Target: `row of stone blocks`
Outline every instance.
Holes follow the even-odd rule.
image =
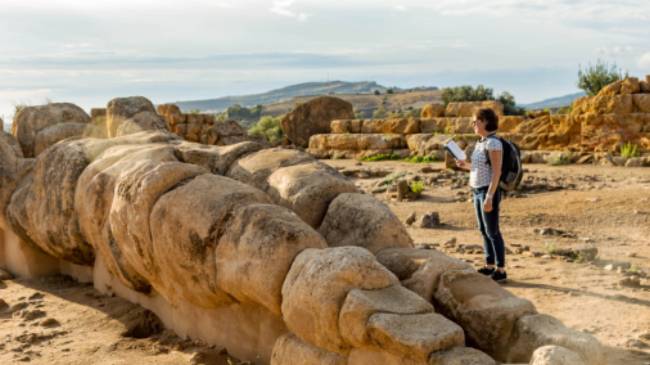
[[[18,244],[81,267],[104,267],[113,291],[153,308],[169,327],[185,326],[185,333],[228,348],[235,356],[260,363],[287,364],[452,364],[461,361],[468,364],[492,364],[498,361],[528,361],[536,347],[548,344],[561,345],[577,353],[586,364],[598,364],[602,359],[601,347],[591,336],[571,331],[552,318],[537,314],[531,302],[515,297],[464,263],[432,250],[415,250],[403,225],[384,204],[357,190],[353,183],[328,166],[297,150],[265,149],[252,141],[223,147],[186,142],[167,132],[138,132],[108,139],[89,138],[63,141],[48,148],[33,158],[25,158],[17,141],[4,133],[0,139],[0,207],[3,211],[0,229],[15,241],[4,239],[0,248],[0,265],[12,268],[17,265],[7,253],[10,244]],[[177,307],[195,315],[198,321],[178,316]],[[155,301],[167,303],[168,312],[152,305]],[[199,318],[218,318],[211,326]]]

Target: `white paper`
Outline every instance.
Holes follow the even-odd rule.
[[[464,151],[452,140],[449,140],[445,145],[445,146],[455,159],[460,160],[466,160],[466,155]]]

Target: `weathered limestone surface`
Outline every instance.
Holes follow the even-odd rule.
[[[81,135],[85,126],[89,123],[90,119],[86,112],[74,104],[66,103],[50,103],[50,104],[39,106],[29,106],[21,108],[16,114],[12,126],[12,133],[16,138],[21,147],[25,157],[33,157],[50,145],[64,138]]]
[[[362,246],[375,254],[385,248],[404,247],[412,247],[413,243],[404,226],[388,207],[381,203],[371,196],[355,193],[339,194],[330,204],[324,219],[320,226],[319,231],[331,246]]]
[[[353,118],[354,114],[352,104],[344,100],[333,97],[326,96],[316,98],[298,106],[284,117],[281,123],[281,127],[288,139],[296,145],[303,147],[308,147],[309,140],[312,135],[330,132],[330,124],[332,120],[339,119]]]
[[[167,129],[178,135],[188,141],[211,145],[228,145],[253,140],[248,135],[246,130],[235,121],[231,120],[220,122],[215,121],[214,115],[208,114],[186,113],[182,113],[179,107],[174,104],[162,104],[157,106],[157,111],[165,121]]]

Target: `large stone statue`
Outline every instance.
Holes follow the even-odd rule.
[[[354,184],[334,169],[295,149],[266,149],[252,141],[217,147],[185,141],[163,129],[163,124],[146,98],[118,98],[109,103],[106,135],[113,138],[66,138],[40,151],[32,146],[39,128],[31,127],[17,140],[5,133],[0,136],[0,265],[22,275],[40,275],[61,271],[83,280],[92,280],[97,290],[114,293],[154,311],[168,327],[179,333],[225,347],[234,356],[260,364],[494,364],[498,361],[527,362],[537,348],[556,344],[585,364],[600,364],[603,350],[592,336],[570,330],[553,318],[538,314],[531,302],[514,296],[464,263],[433,250],[415,249],[405,228],[384,204],[358,191]],[[30,125],[42,125],[29,118]]]

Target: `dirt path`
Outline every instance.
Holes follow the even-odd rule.
[[[220,351],[192,341],[182,339],[163,329],[159,322],[145,310],[120,298],[101,295],[90,285],[79,284],[62,275],[38,280],[8,280],[0,283],[0,298],[9,306],[4,308],[0,301],[0,364],[4,364],[94,365],[175,365],[179,364],[198,365],[202,364],[233,365],[239,363]]]
[[[650,169],[640,169],[586,166],[562,166],[528,165],[526,176],[537,182],[546,179],[550,185],[561,189],[555,191],[529,193],[526,197],[505,199],[502,206],[502,231],[507,245],[513,253],[507,255],[509,280],[506,288],[516,294],[532,301],[540,311],[557,317],[571,328],[591,333],[608,347],[609,364],[650,364],[650,280],[642,277],[640,286],[632,288],[618,284],[630,273],[640,271],[650,274]],[[403,222],[412,212],[419,218],[425,213],[438,212],[443,226],[435,229],[416,228],[417,222],[408,230],[416,243],[427,243],[453,256],[467,260],[478,266],[482,264],[482,250],[471,246],[469,250],[460,245],[482,245],[469,195],[462,194],[467,188],[454,188],[454,182],[442,180],[426,186],[422,199],[413,202],[397,201],[383,193],[373,194],[388,204]],[[365,163],[361,166],[354,160],[335,160],[327,162],[340,169],[402,171],[418,175],[425,182],[441,173],[435,169],[443,169],[442,164],[413,164],[393,161]],[[599,259],[591,263],[567,262],[564,257],[548,255],[550,249],[582,247],[586,245],[596,246]],[[358,186],[370,192],[382,178],[356,179]],[[539,235],[534,229],[552,228],[564,231],[568,237]],[[421,172],[424,165],[433,168],[434,172]],[[625,270],[615,268],[622,265],[629,268]],[[527,245],[529,249],[518,254]],[[457,244],[450,243],[455,237]]]

